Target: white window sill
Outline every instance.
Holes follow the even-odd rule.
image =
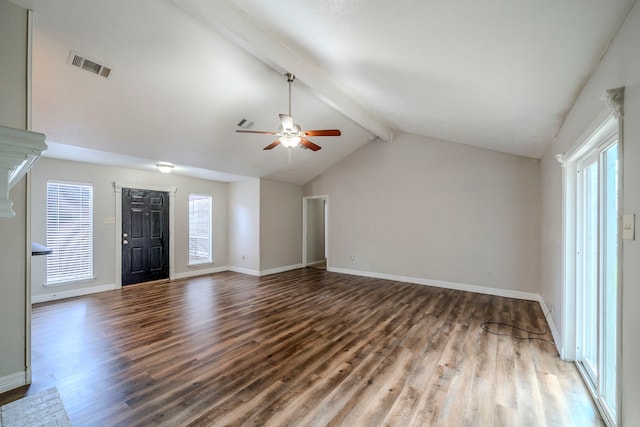
[[[192,268],[196,268],[203,267],[212,266],[216,263],[213,261],[207,261],[209,262],[192,263],[187,265],[187,267]]]
[[[46,283],[42,286],[46,287],[55,287],[64,286],[82,283],[87,283],[95,281],[97,279],[94,277],[88,277],[90,278],[85,278],[81,279],[66,281],[47,283]]]

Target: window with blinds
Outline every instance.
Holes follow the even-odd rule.
[[[212,200],[211,196],[198,194],[189,194],[189,258],[188,263],[191,265],[212,262],[212,243],[211,232],[212,210]]]
[[[48,181],[47,186],[47,217],[46,221],[47,241],[46,246],[53,250],[52,254],[47,256],[47,284],[53,284],[90,279],[93,278],[93,189],[92,185],[87,184],[65,183]]]

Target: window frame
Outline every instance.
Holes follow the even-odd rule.
[[[187,262],[188,266],[199,266],[213,263],[213,198],[210,194],[200,193],[189,193],[188,196],[187,212],[188,222],[188,231],[187,235],[188,241],[188,258]],[[208,200],[208,236],[205,238],[208,244],[207,253],[208,257],[200,259],[196,259],[195,254],[192,259],[192,239],[197,239],[200,237],[192,237],[192,209],[194,200],[191,198],[196,198],[199,200]],[[194,251],[198,251],[196,247]]]
[[[45,194],[45,226],[46,244],[53,252],[47,256],[45,272],[45,282],[44,286],[51,287],[67,285],[95,280],[94,271],[94,187],[92,183],[55,180],[47,180]],[[63,186],[71,186],[79,188],[75,191],[82,191],[89,190],[89,202],[81,201],[82,205],[78,208],[78,212],[82,218],[80,221],[82,223],[84,238],[81,242],[87,245],[83,250],[85,254],[89,257],[88,262],[81,263],[81,268],[77,269],[75,274],[70,273],[64,274],[50,274],[51,264],[54,264],[56,259],[59,259],[60,251],[63,250],[59,242],[53,241],[52,232],[50,225],[53,221],[50,221],[50,185]],[[70,256],[65,258],[69,264],[73,264],[74,262],[83,258]],[[60,215],[60,206],[58,197],[56,208],[56,214]],[[61,241],[69,241],[66,239],[57,235],[56,240]],[[56,269],[60,270],[60,266],[61,262],[58,260]],[[60,225],[59,218],[54,224]]]

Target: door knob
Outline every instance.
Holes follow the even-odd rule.
[[[123,240],[122,243],[123,244],[125,245],[128,244],[128,240]]]
[[[123,232],[123,238],[129,237],[127,236],[129,235],[125,232],[124,234]]]

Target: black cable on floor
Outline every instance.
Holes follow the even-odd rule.
[[[555,346],[554,342],[544,338],[536,337],[523,337],[508,333],[502,333],[494,332],[488,329],[487,325],[495,325],[509,327],[518,330],[522,331],[530,335],[546,335],[546,331],[544,332],[539,332],[533,331],[510,324],[501,322],[483,322],[480,326],[483,331],[490,333],[494,335],[503,336],[509,336],[516,339],[523,340],[537,340],[542,341]]]

